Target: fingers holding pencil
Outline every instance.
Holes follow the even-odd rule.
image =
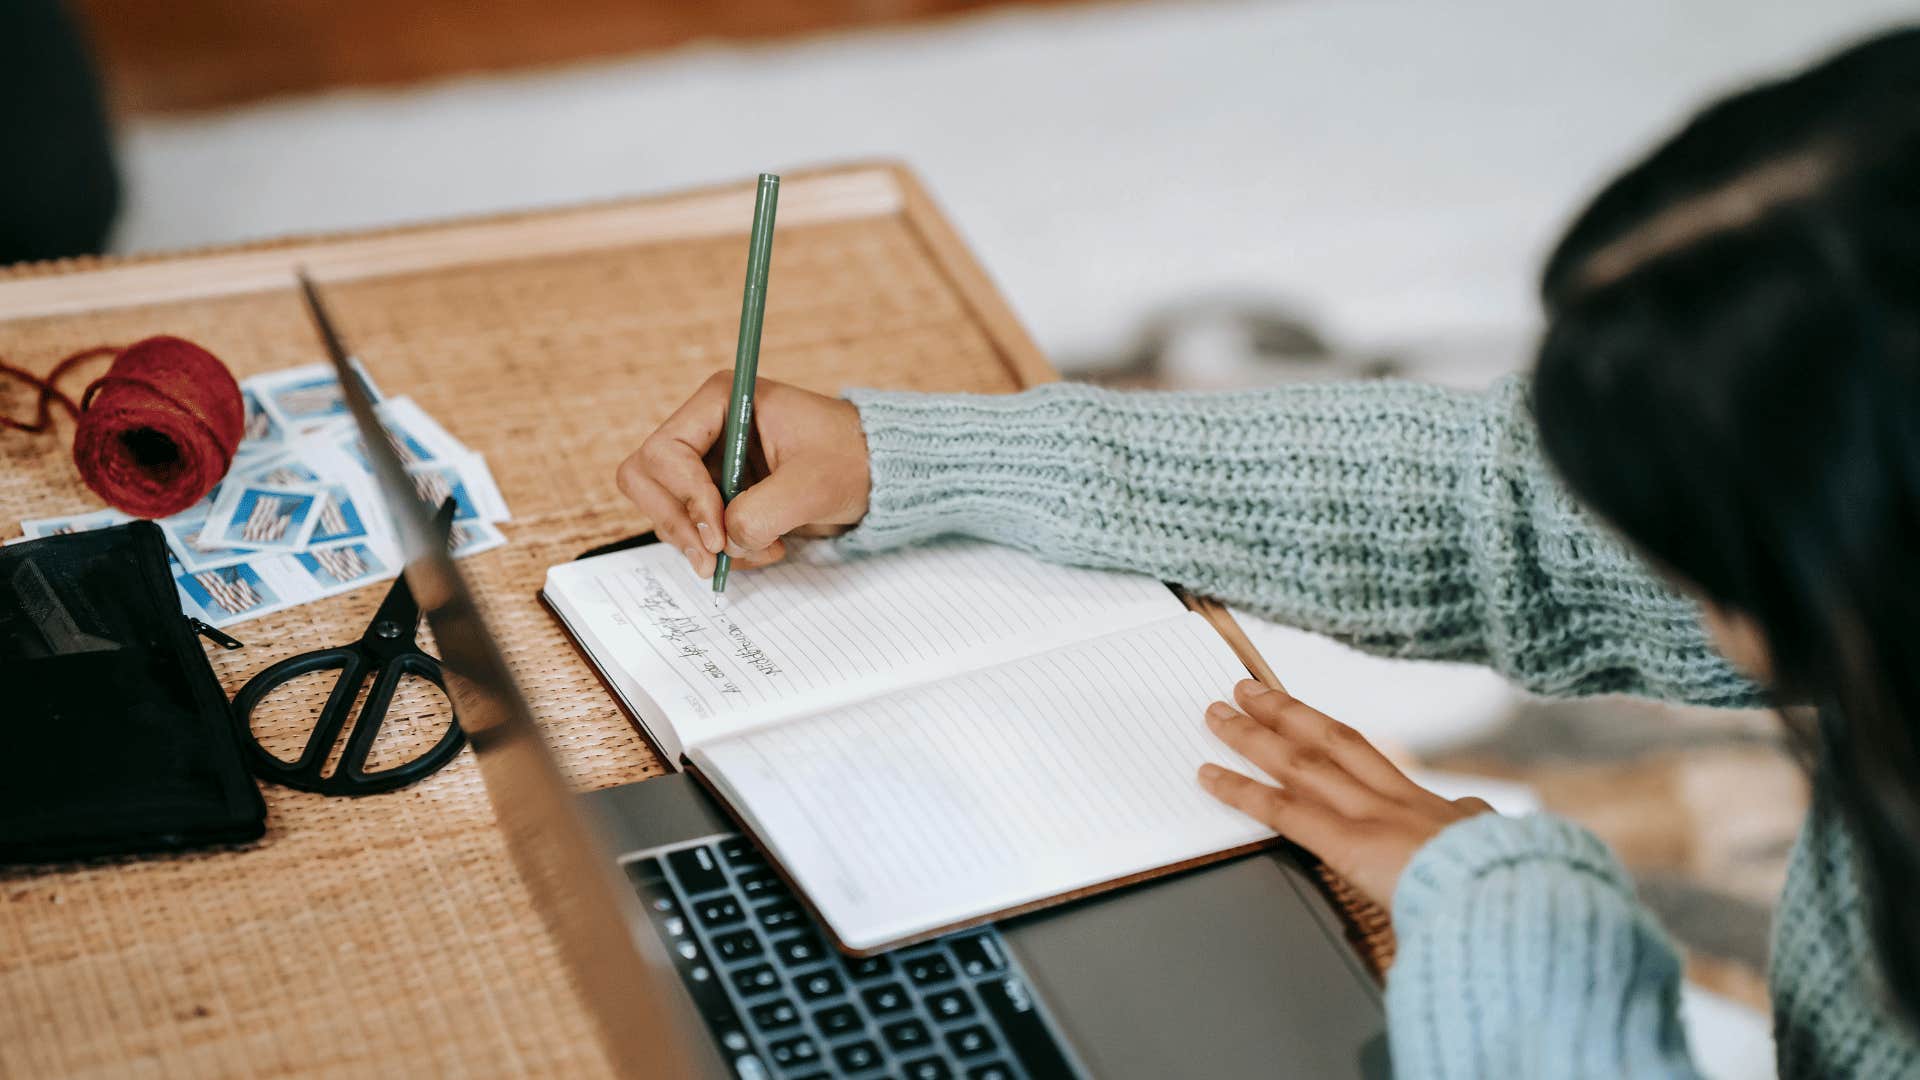
[[[711,574],[713,557],[725,548],[724,503],[704,459],[719,437],[729,382],[725,373],[715,373],[620,465],[616,479],[623,493],[652,521],[659,538],[684,552],[700,573]]]
[[[867,445],[857,409],[849,402],[765,378],[758,379],[754,425],[767,473],[742,490],[731,504],[722,505],[718,484],[710,468],[731,373],[717,371],[619,467],[618,485],[664,541],[686,554],[698,574],[711,577],[714,555],[731,543],[749,554],[732,559],[735,568],[750,569],[780,560],[786,553],[785,537],[833,535],[860,521],[866,514],[870,484]]]

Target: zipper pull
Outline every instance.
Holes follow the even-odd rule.
[[[236,650],[244,647],[244,643],[230,635],[196,617],[189,617],[189,621],[195,632],[228,650]]]

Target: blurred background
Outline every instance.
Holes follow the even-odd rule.
[[[1245,386],[1292,379],[1402,376],[1473,388],[1525,365],[1536,327],[1533,276],[1558,227],[1595,187],[1707,99],[1914,15],[1910,2],[1753,3],[1749,0],[1403,3],[1329,0],[997,3],[990,0],[232,0],[0,0],[0,261],[215,244],[624,196],[856,158],[901,158],[921,173],[1046,350],[1068,374],[1128,386]],[[1525,698],[1485,671],[1365,659],[1326,642],[1262,623],[1256,636],[1295,692],[1508,809],[1540,805],[1588,823],[1617,848],[1688,955],[1692,1036],[1716,1077],[1771,1076],[1763,977],[1769,919],[1806,796],[1769,717],[1607,701],[1555,705]]]

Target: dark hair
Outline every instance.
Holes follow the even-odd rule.
[[[1758,626],[1769,647],[1776,701],[1819,707],[1813,742],[1826,796],[1836,801],[1858,849],[1881,977],[1894,1005],[1911,1025],[1920,1013],[1920,718],[1920,27],[1878,36],[1793,76],[1715,103],[1594,198],[1551,256],[1541,288],[1549,321],[1531,393],[1544,450],[1575,494],[1663,568]]]

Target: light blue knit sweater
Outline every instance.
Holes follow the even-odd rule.
[[[998,397],[853,391],[871,449],[871,511],[844,543],[870,551],[950,532],[982,537],[1062,561],[1143,571],[1383,654],[1486,662],[1541,694],[1623,692],[1720,706],[1756,703],[1757,691],[1711,652],[1691,603],[1673,593],[1572,503],[1542,464],[1521,381],[1476,396],[1405,384],[1340,384],[1232,394],[1120,394],[1066,384]],[[1676,1013],[1682,966],[1672,946],[1634,897],[1629,877],[1595,837],[1548,815],[1511,819],[1483,815],[1451,826],[1415,855],[1392,900],[1399,950],[1385,993],[1397,1076],[1534,1078],[1695,1075]],[[1920,1075],[1920,1045],[1879,1006],[1862,904],[1846,835],[1818,797],[1795,851],[1777,919],[1771,976],[1781,1077]]]

